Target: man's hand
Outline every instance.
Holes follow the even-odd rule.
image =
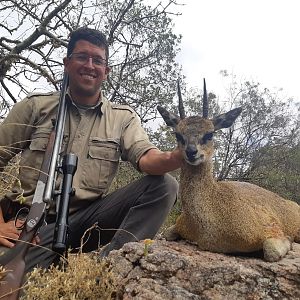
[[[6,223],[2,222],[0,224],[0,245],[10,248],[12,248],[15,244],[14,242],[9,240],[9,238],[13,239],[14,240],[18,240],[22,230],[21,228],[25,221],[21,220],[17,220],[16,225],[15,223],[15,219],[10,221]],[[39,239],[37,235],[33,240],[32,243],[34,244],[38,244],[40,240]]]
[[[139,163],[139,167],[141,171],[151,175],[162,175],[166,173],[180,168],[183,162],[183,158],[182,151],[178,149],[172,151],[168,151],[164,152],[157,149],[150,149],[140,158]]]
[[[21,231],[22,230],[17,229],[15,225],[15,222],[16,221],[12,220],[11,221],[4,223],[6,222],[1,222],[0,225],[0,245],[10,248],[12,248],[15,244],[7,238],[10,238],[14,240],[16,240],[19,238]],[[22,225],[21,221],[17,221],[17,223],[16,225],[18,226]]]

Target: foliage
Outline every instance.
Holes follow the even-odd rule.
[[[84,299],[95,300],[103,300],[114,299],[117,287],[117,283],[115,277],[106,264],[105,261],[97,261],[95,257],[80,253],[79,255],[71,254],[68,258],[68,265],[66,269],[60,269],[57,267],[51,266],[49,270],[45,270],[38,268],[35,269],[30,273],[24,288],[25,290],[25,295],[20,299],[24,300],[28,299],[33,300],[65,300],[76,299],[80,300]]]
[[[272,147],[263,147],[257,152],[252,161],[252,164],[257,166],[252,172],[251,177],[251,181],[257,184],[275,192],[288,199],[296,201],[300,204],[300,143],[295,145],[276,145]]]
[[[20,156],[18,155],[12,159],[0,174],[0,199],[2,199],[7,192],[9,192],[14,184],[20,185],[21,184],[19,179],[18,178],[19,170],[19,166]]]
[[[4,276],[6,275],[6,271],[3,266],[0,266],[0,284],[1,284],[5,283],[3,281]],[[1,256],[1,251],[0,254]]]
[[[143,174],[138,172],[129,162],[120,161],[119,169],[117,175],[114,179],[110,187],[109,193],[110,192],[112,192],[127,185],[133,181],[138,179],[142,177],[144,175]]]
[[[277,145],[294,145],[299,139],[300,128],[299,109],[296,102],[291,99],[286,99],[279,91],[271,91],[267,88],[263,88],[259,83],[247,81],[242,82],[238,82],[236,76],[232,76],[232,78],[227,95],[227,99],[224,102],[222,111],[227,111],[235,107],[243,107],[242,113],[235,123],[230,129],[220,131],[216,137],[216,165],[215,163],[216,174],[219,180],[230,179],[251,181],[252,175],[255,169],[259,166],[260,162],[253,160],[257,153],[262,147],[268,148]],[[264,152],[266,156],[269,153]]]
[[[141,118],[142,122],[146,122],[154,118],[156,114],[156,104],[163,102],[169,105],[172,100],[175,80],[178,76],[178,67],[174,60],[177,52],[181,37],[173,34],[173,24],[170,16],[176,15],[176,8],[178,4],[174,0],[152,2],[147,6],[143,0],[115,0],[111,1],[101,0],[64,0],[43,2],[35,0],[11,0],[0,3],[0,76],[2,116],[6,114],[12,103],[16,102],[34,89],[59,90],[62,73],[62,59],[65,53],[69,33],[78,27],[85,26],[99,29],[107,35],[110,46],[110,63],[112,70],[108,83],[105,87],[107,96],[114,102],[130,104],[135,109]]]

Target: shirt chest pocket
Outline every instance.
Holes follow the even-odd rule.
[[[47,147],[49,137],[50,133],[50,132],[48,133],[37,133],[32,136],[32,139],[29,148],[32,151],[45,151]]]
[[[31,165],[36,167],[39,168],[41,167],[45,152],[48,144],[50,133],[51,132],[37,132],[32,135],[31,142],[29,146],[29,156],[28,160],[30,164]]]
[[[115,142],[110,141],[106,141],[90,140],[88,147],[88,151],[87,158],[83,166],[81,184],[82,182],[82,188],[86,188],[94,190],[99,190],[103,193],[106,193],[117,171],[119,163],[120,155],[119,144]]]
[[[22,152],[22,158],[21,163],[22,167],[20,169],[20,177],[21,181],[24,181],[28,186],[25,187],[27,190],[29,185],[33,188],[34,184],[35,185],[38,178],[41,167],[47,146],[50,132],[45,132],[37,131],[32,135],[31,140],[29,147]]]
[[[31,144],[30,142],[29,149],[32,153],[33,159],[35,158],[40,162],[40,166],[42,163],[43,157],[47,147],[51,132],[36,132],[32,137]],[[60,149],[59,153],[62,154],[66,147],[67,142],[68,140],[68,136],[64,135],[62,140]],[[53,143],[54,145],[54,140]]]

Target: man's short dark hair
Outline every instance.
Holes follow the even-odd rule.
[[[108,47],[108,42],[105,35],[101,32],[95,29],[93,29],[86,27],[81,27],[74,31],[70,34],[70,38],[67,49],[67,56],[69,57],[72,53],[75,47],[77,41],[82,40],[88,41],[89,42],[97,46],[105,49],[106,59],[107,63],[108,61],[109,52]]]

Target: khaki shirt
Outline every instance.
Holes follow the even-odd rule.
[[[156,147],[150,142],[146,133],[141,126],[138,116],[129,106],[112,104],[103,95],[98,106],[83,111],[76,106],[67,94],[68,112],[66,118],[62,149],[62,153],[75,153],[78,157],[78,163],[77,170],[73,179],[73,185],[75,193],[70,202],[70,209],[75,210],[81,206],[83,201],[93,201],[106,193],[117,171],[120,158],[129,161],[138,169],[138,163],[141,156],[147,151]],[[52,128],[52,123],[51,119],[55,119],[58,105],[59,92],[30,96],[19,102],[14,106],[5,120],[0,126],[0,171],[13,156],[21,150],[20,172],[19,177],[25,198],[28,205],[32,202],[33,195],[50,133]],[[5,196],[12,201],[18,201],[17,197],[21,194],[21,190],[16,186]],[[61,178],[57,179],[56,187],[58,188]]]

